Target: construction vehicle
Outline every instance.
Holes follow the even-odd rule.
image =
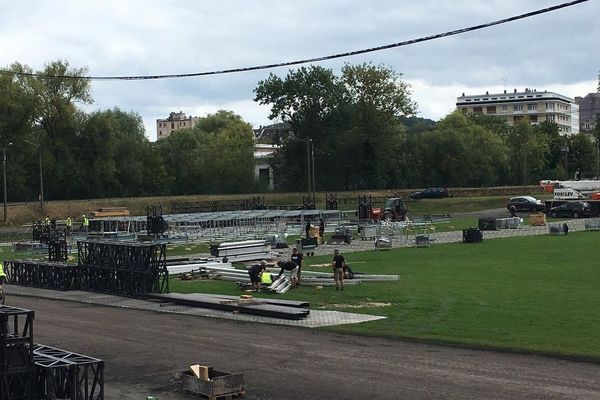
[[[548,215],[551,209],[568,202],[584,200],[590,204],[592,211],[592,216],[596,216],[600,215],[600,180],[541,180],[539,186],[549,193],[553,193],[553,198],[545,201],[545,211]]]
[[[388,198],[385,203],[384,207],[373,207],[372,198],[364,196],[359,198],[357,214],[360,220],[370,220],[374,221],[381,220],[404,220],[407,213],[407,207],[402,197],[398,197]]]

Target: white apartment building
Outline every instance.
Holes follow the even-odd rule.
[[[579,107],[571,98],[553,92],[539,91],[527,88],[522,92],[518,92],[516,88],[513,93],[503,93],[491,94],[487,92],[484,94],[467,96],[463,93],[457,100],[456,105],[458,109],[466,113],[482,113],[505,119],[509,125],[513,125],[520,120],[527,117],[532,124],[536,124],[545,121],[555,122],[559,128],[559,132],[564,135],[571,135],[579,132]]]
[[[157,140],[170,136],[173,131],[180,129],[188,128],[192,128],[196,125],[198,121],[198,117],[186,117],[186,114],[181,111],[179,113],[171,112],[169,117],[165,119],[156,119],[157,135]]]

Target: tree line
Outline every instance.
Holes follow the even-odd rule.
[[[506,122],[491,116],[454,112],[436,122],[415,117],[417,105],[412,99],[409,85],[402,81],[402,75],[385,66],[368,64],[352,65],[346,64],[339,75],[324,67],[314,66],[292,70],[283,78],[272,74],[257,84],[254,101],[271,107],[271,117],[287,123],[290,129],[271,139],[281,146],[272,161],[277,191],[304,191],[307,176],[306,141],[313,141],[316,189],[322,191],[440,186],[485,186],[534,183],[543,178],[564,178],[578,169],[583,177],[598,176],[597,149],[586,135],[560,136],[557,124],[546,122],[532,126],[526,119],[511,127]],[[5,153],[9,201],[35,200],[39,194],[39,160],[42,159],[45,200],[115,197],[259,192],[268,190],[254,178],[254,139],[251,125],[231,111],[222,111],[200,118],[195,128],[179,130],[167,138],[151,143],[145,135],[142,119],[137,113],[114,109],[86,113],[81,107],[94,102],[85,68],[72,68],[66,61],[54,61],[35,74],[29,66],[15,63],[0,72],[0,147]]]
[[[337,77],[332,70],[318,66],[304,67],[289,72],[284,78],[272,74],[257,85],[255,101],[271,107],[271,117],[289,123],[290,131],[275,137],[274,141],[283,147],[274,160],[275,174],[281,190],[298,190],[308,167],[302,152],[305,141],[312,140],[315,150],[316,189],[320,191],[393,188],[414,188],[430,186],[467,187],[534,184],[543,179],[572,179],[575,171],[579,169],[581,177],[600,177],[596,142],[584,134],[560,135],[557,124],[547,121],[532,125],[527,117],[511,127],[504,119],[482,114],[464,114],[456,110],[437,122],[414,117],[416,105],[410,98],[410,89],[398,73],[383,65],[345,65]],[[600,136],[600,124],[596,125],[595,135]]]

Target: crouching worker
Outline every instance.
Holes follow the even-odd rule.
[[[252,266],[248,269],[248,273],[251,281],[251,286],[253,290],[260,291],[261,276],[262,276],[266,268],[266,262],[264,259],[260,264],[256,264]]]
[[[289,271],[290,273],[290,280],[292,287],[296,287],[298,282],[297,281],[297,276],[299,268],[297,264],[290,260],[291,261],[279,261],[278,260],[277,265],[281,268],[277,278],[281,277],[284,271]]]

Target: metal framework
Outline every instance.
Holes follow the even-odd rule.
[[[373,200],[372,196],[368,196],[364,195],[365,196],[358,196],[358,216],[360,220],[367,220],[371,218],[373,205]]]
[[[169,291],[168,282],[168,272],[166,264],[166,245],[158,243],[125,242],[97,240],[78,241],[78,253],[79,259],[77,287],[83,290],[89,290],[120,294],[136,297],[148,293],[165,293]]]
[[[153,206],[147,206],[147,221],[146,226],[148,235],[160,235],[167,231],[169,226],[167,222],[163,219],[162,206],[160,205]]]
[[[266,209],[265,197],[253,197],[244,199],[232,200],[196,201],[198,202],[171,202],[171,213],[174,214],[190,213],[213,212],[239,210],[259,210]]]
[[[48,261],[67,261],[68,257],[66,234],[67,233],[55,231],[48,237]]]
[[[100,400],[104,400],[104,361],[91,357],[44,345],[36,344],[33,351],[33,357],[35,365],[34,381],[35,385],[35,398],[40,399]]]
[[[31,381],[33,366],[33,327],[34,311],[5,305],[0,305],[0,400],[29,400],[31,396]]]
[[[326,209],[329,210],[337,210],[338,206],[337,193],[326,193]]]
[[[77,289],[76,282],[78,271],[77,266],[59,262],[50,262],[30,260],[4,260],[4,270],[7,275],[8,280],[13,284],[63,290],[68,290]]]

